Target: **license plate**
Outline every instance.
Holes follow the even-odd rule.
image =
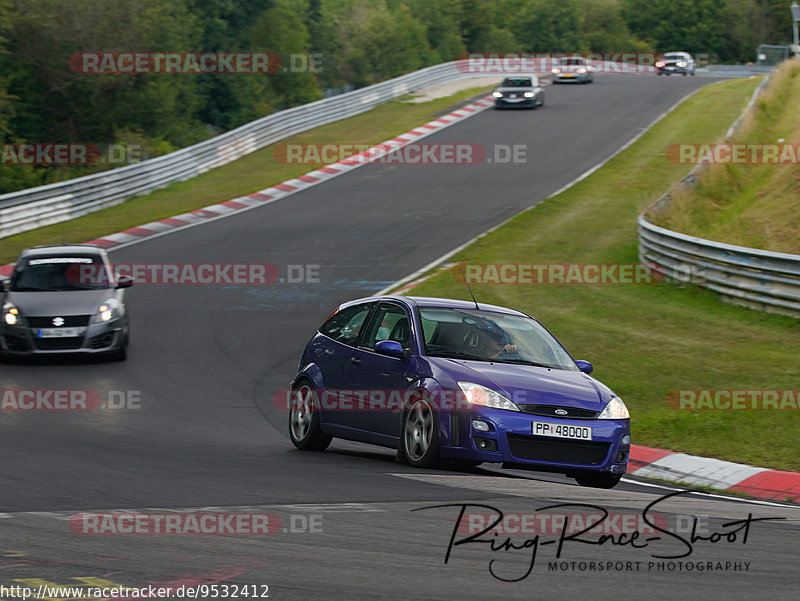
[[[72,328],[50,328],[36,329],[35,334],[36,338],[54,338],[77,337],[83,336],[85,328],[81,327],[76,327]]]
[[[576,76],[573,74],[563,74],[563,77],[568,78],[572,78]]]
[[[592,440],[591,427],[585,426],[578,426],[563,424],[554,424],[543,422],[532,422],[532,435],[562,438],[584,440]]]

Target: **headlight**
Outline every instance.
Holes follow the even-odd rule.
[[[492,93],[493,97],[498,98],[502,97],[504,95],[500,92],[496,91]]]
[[[655,63],[655,65],[656,67],[661,68],[665,66],[665,64],[663,61],[659,61]]]
[[[8,325],[16,325],[20,324],[21,318],[18,308],[11,303],[9,301],[3,305],[3,311],[2,309],[4,323]]]
[[[629,411],[623,401],[618,397],[614,395],[597,418],[598,419],[629,419],[630,417]]]
[[[586,69],[584,68],[579,68],[578,67],[577,72],[583,74],[581,73],[586,73]]]
[[[476,405],[519,412],[519,408],[511,401],[493,390],[477,384],[468,382],[457,382],[464,393],[467,401],[471,405]]]
[[[554,74],[558,74],[562,71],[561,70],[560,68],[554,68],[556,67],[552,68],[552,73]]]
[[[524,93],[524,96],[530,98],[534,97],[534,92],[532,92],[528,91]]]
[[[113,298],[105,301],[100,305],[92,320],[95,323],[100,323],[109,321],[118,316],[119,303]]]
[[[678,67],[684,68],[688,66],[688,62],[684,61],[679,61],[676,63]]]

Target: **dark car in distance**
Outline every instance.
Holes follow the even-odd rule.
[[[492,92],[496,108],[530,108],[534,109],[544,105],[545,97],[544,90],[535,75],[520,76],[506,77]]]

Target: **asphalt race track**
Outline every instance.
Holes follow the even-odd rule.
[[[725,523],[755,517],[781,517],[781,521],[757,522],[717,542],[697,540],[686,557],[688,545],[667,534],[644,545],[565,542],[557,570],[548,569],[556,554],[555,536],[543,536],[530,576],[513,583],[531,566],[531,548],[492,552],[487,543],[454,546],[448,564],[444,563],[459,506],[411,511],[432,505],[478,503],[509,512],[531,513],[554,503],[583,503],[635,517],[672,489],[630,480],[609,491],[582,488],[560,476],[479,468],[469,471],[425,471],[398,465],[388,450],[337,441],[323,454],[296,452],[286,434],[287,414],[272,403],[273,393],[285,388],[295,372],[301,349],[319,323],[342,301],[374,293],[547,196],[610,155],[686,94],[713,81],[708,78],[659,78],[647,76],[602,75],[590,86],[548,86],[545,109],[533,111],[486,111],[425,139],[426,143],[457,142],[527,146],[527,163],[456,166],[368,165],[272,204],[117,250],[110,255],[115,263],[273,263],[284,276],[288,265],[319,265],[319,283],[262,286],[138,285],[129,292],[133,339],[124,364],[77,360],[0,366],[2,389],[96,390],[102,399],[127,397],[130,408],[74,412],[0,412],[0,585],[112,583],[133,586],[216,583],[267,585],[270,600],[460,599],[715,599],[790,598],[796,591],[799,509],[694,493],[663,501],[652,510],[681,529],[700,515],[700,534],[729,533],[740,526]],[[95,511],[159,512],[155,509],[221,513],[272,513],[282,520],[275,535],[83,535],[70,530],[70,515]],[[597,509],[568,507],[560,511],[591,513]]]

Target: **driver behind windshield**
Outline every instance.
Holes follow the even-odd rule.
[[[517,345],[511,343],[506,333],[496,326],[487,326],[481,333],[481,338],[482,346],[487,358],[492,359],[525,359],[517,353]]]

